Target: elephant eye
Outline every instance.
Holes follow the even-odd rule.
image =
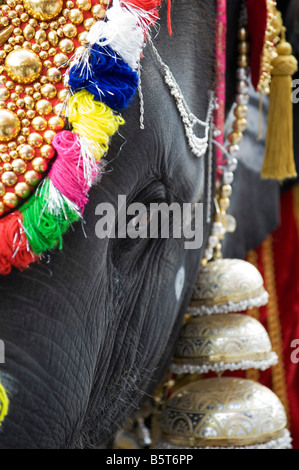
[[[127,230],[137,231],[141,233],[143,231],[142,230],[146,229],[148,225],[151,221],[153,217],[153,210],[152,210],[148,208],[148,209],[143,212],[139,212],[135,217],[131,218],[127,224]]]

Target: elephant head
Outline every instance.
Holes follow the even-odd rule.
[[[8,413],[0,429],[0,448],[73,448],[79,440],[86,447],[105,442],[152,391],[167,369],[197,274],[210,228],[204,210],[203,246],[195,250],[185,249],[184,239],[140,238],[98,238],[96,232],[99,203],[110,203],[117,212],[118,195],[126,196],[127,204],[143,203],[148,209],[151,203],[203,203],[206,210],[207,186],[207,157],[196,158],[190,151],[175,101],[164,81],[160,63],[149,45],[145,48],[142,63],[141,81],[144,100],[144,131],[139,126],[140,113],[138,96],[123,114],[127,123],[114,138],[108,154],[103,179],[92,189],[82,224],[74,225],[65,238],[62,252],[50,251],[40,264],[35,264],[22,273],[13,270],[11,274],[0,279],[1,300],[0,307],[0,337],[5,345],[5,363],[1,364],[0,377],[10,400]],[[214,87],[215,3],[202,0],[175,0],[172,11],[172,36],[168,35],[166,7],[161,9],[161,29],[153,41],[164,61],[172,71],[192,112],[204,121],[207,111],[210,92]],[[236,41],[241,0],[228,0],[228,109],[234,97],[237,48]]]

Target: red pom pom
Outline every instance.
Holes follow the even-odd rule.
[[[4,218],[0,220],[0,237],[1,241],[0,258],[0,275],[6,275],[10,273],[13,266],[22,271],[26,269],[30,264],[38,259],[31,251],[24,229],[22,215],[18,210],[13,213],[8,215]]]

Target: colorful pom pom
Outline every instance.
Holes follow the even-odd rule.
[[[98,160],[107,152],[110,138],[118,129],[121,124],[122,126],[125,122],[121,116],[114,114],[112,110],[105,104],[94,100],[93,95],[86,90],[82,90],[74,95],[70,100],[68,104],[69,120],[75,133],[91,141],[93,148],[95,159]]]
[[[82,213],[88,200],[87,194],[92,184],[98,173],[98,168],[94,158],[90,155],[83,151],[79,136],[72,132],[68,131],[63,131],[55,135],[52,144],[58,153],[54,164],[50,170],[49,177],[56,188],[66,197],[77,205],[80,209]]]
[[[29,265],[31,263],[37,260],[30,248],[23,225],[23,220],[22,215],[19,211],[15,211],[4,218],[0,220],[0,237],[1,241],[0,254],[0,275],[6,275],[10,273],[13,266],[22,271],[26,269]]]
[[[68,200],[59,195],[57,189],[57,198],[51,194],[51,183],[49,179],[45,179],[42,185],[38,188],[36,192],[20,209],[23,215],[23,222],[29,243],[31,248],[35,254],[40,255],[46,251],[58,247],[60,251],[62,248],[62,237],[72,223],[78,221],[80,217],[78,209],[76,210],[74,205],[70,204]],[[54,207],[54,200],[56,203]]]
[[[0,427],[8,413],[9,405],[9,401],[6,390],[5,389],[1,383],[0,384]]]
[[[127,108],[135,94],[138,86],[138,74],[113,51],[109,46],[103,47],[95,43],[90,50],[89,63],[80,62],[72,66],[69,73],[69,79],[68,83],[72,91],[76,92],[84,89],[90,92],[94,96],[95,100],[103,102],[113,110],[118,111]]]

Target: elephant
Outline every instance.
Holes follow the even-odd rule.
[[[97,238],[95,227],[98,221],[97,208],[103,201],[117,208],[118,195],[125,195],[128,203],[139,202],[148,207],[151,202],[202,203],[206,209],[208,176],[207,157],[196,158],[190,151],[176,104],[164,81],[161,67],[151,48],[147,44],[142,61],[141,81],[144,100],[144,130],[139,128],[140,108],[138,96],[123,114],[126,124],[112,140],[101,181],[91,191],[83,222],[75,224],[65,236],[63,250],[48,252],[41,260],[22,273],[15,270],[0,279],[1,300],[0,307],[0,337],[5,345],[5,363],[0,365],[0,381],[7,391],[10,400],[9,411],[0,429],[0,449],[54,449],[91,448],[104,444],[153,391],[167,370],[201,263],[210,228],[204,216],[202,248],[194,250],[184,249],[184,239],[139,238],[135,239]],[[175,0],[172,10],[172,36],[167,31],[167,7],[161,7],[161,25],[157,35],[153,34],[153,42],[175,77],[189,106],[200,119],[205,119],[210,91],[214,88],[214,53],[215,47],[214,26],[217,3],[203,0]],[[238,22],[242,4],[241,0],[228,0],[227,69],[227,113],[234,102],[236,84]]]

